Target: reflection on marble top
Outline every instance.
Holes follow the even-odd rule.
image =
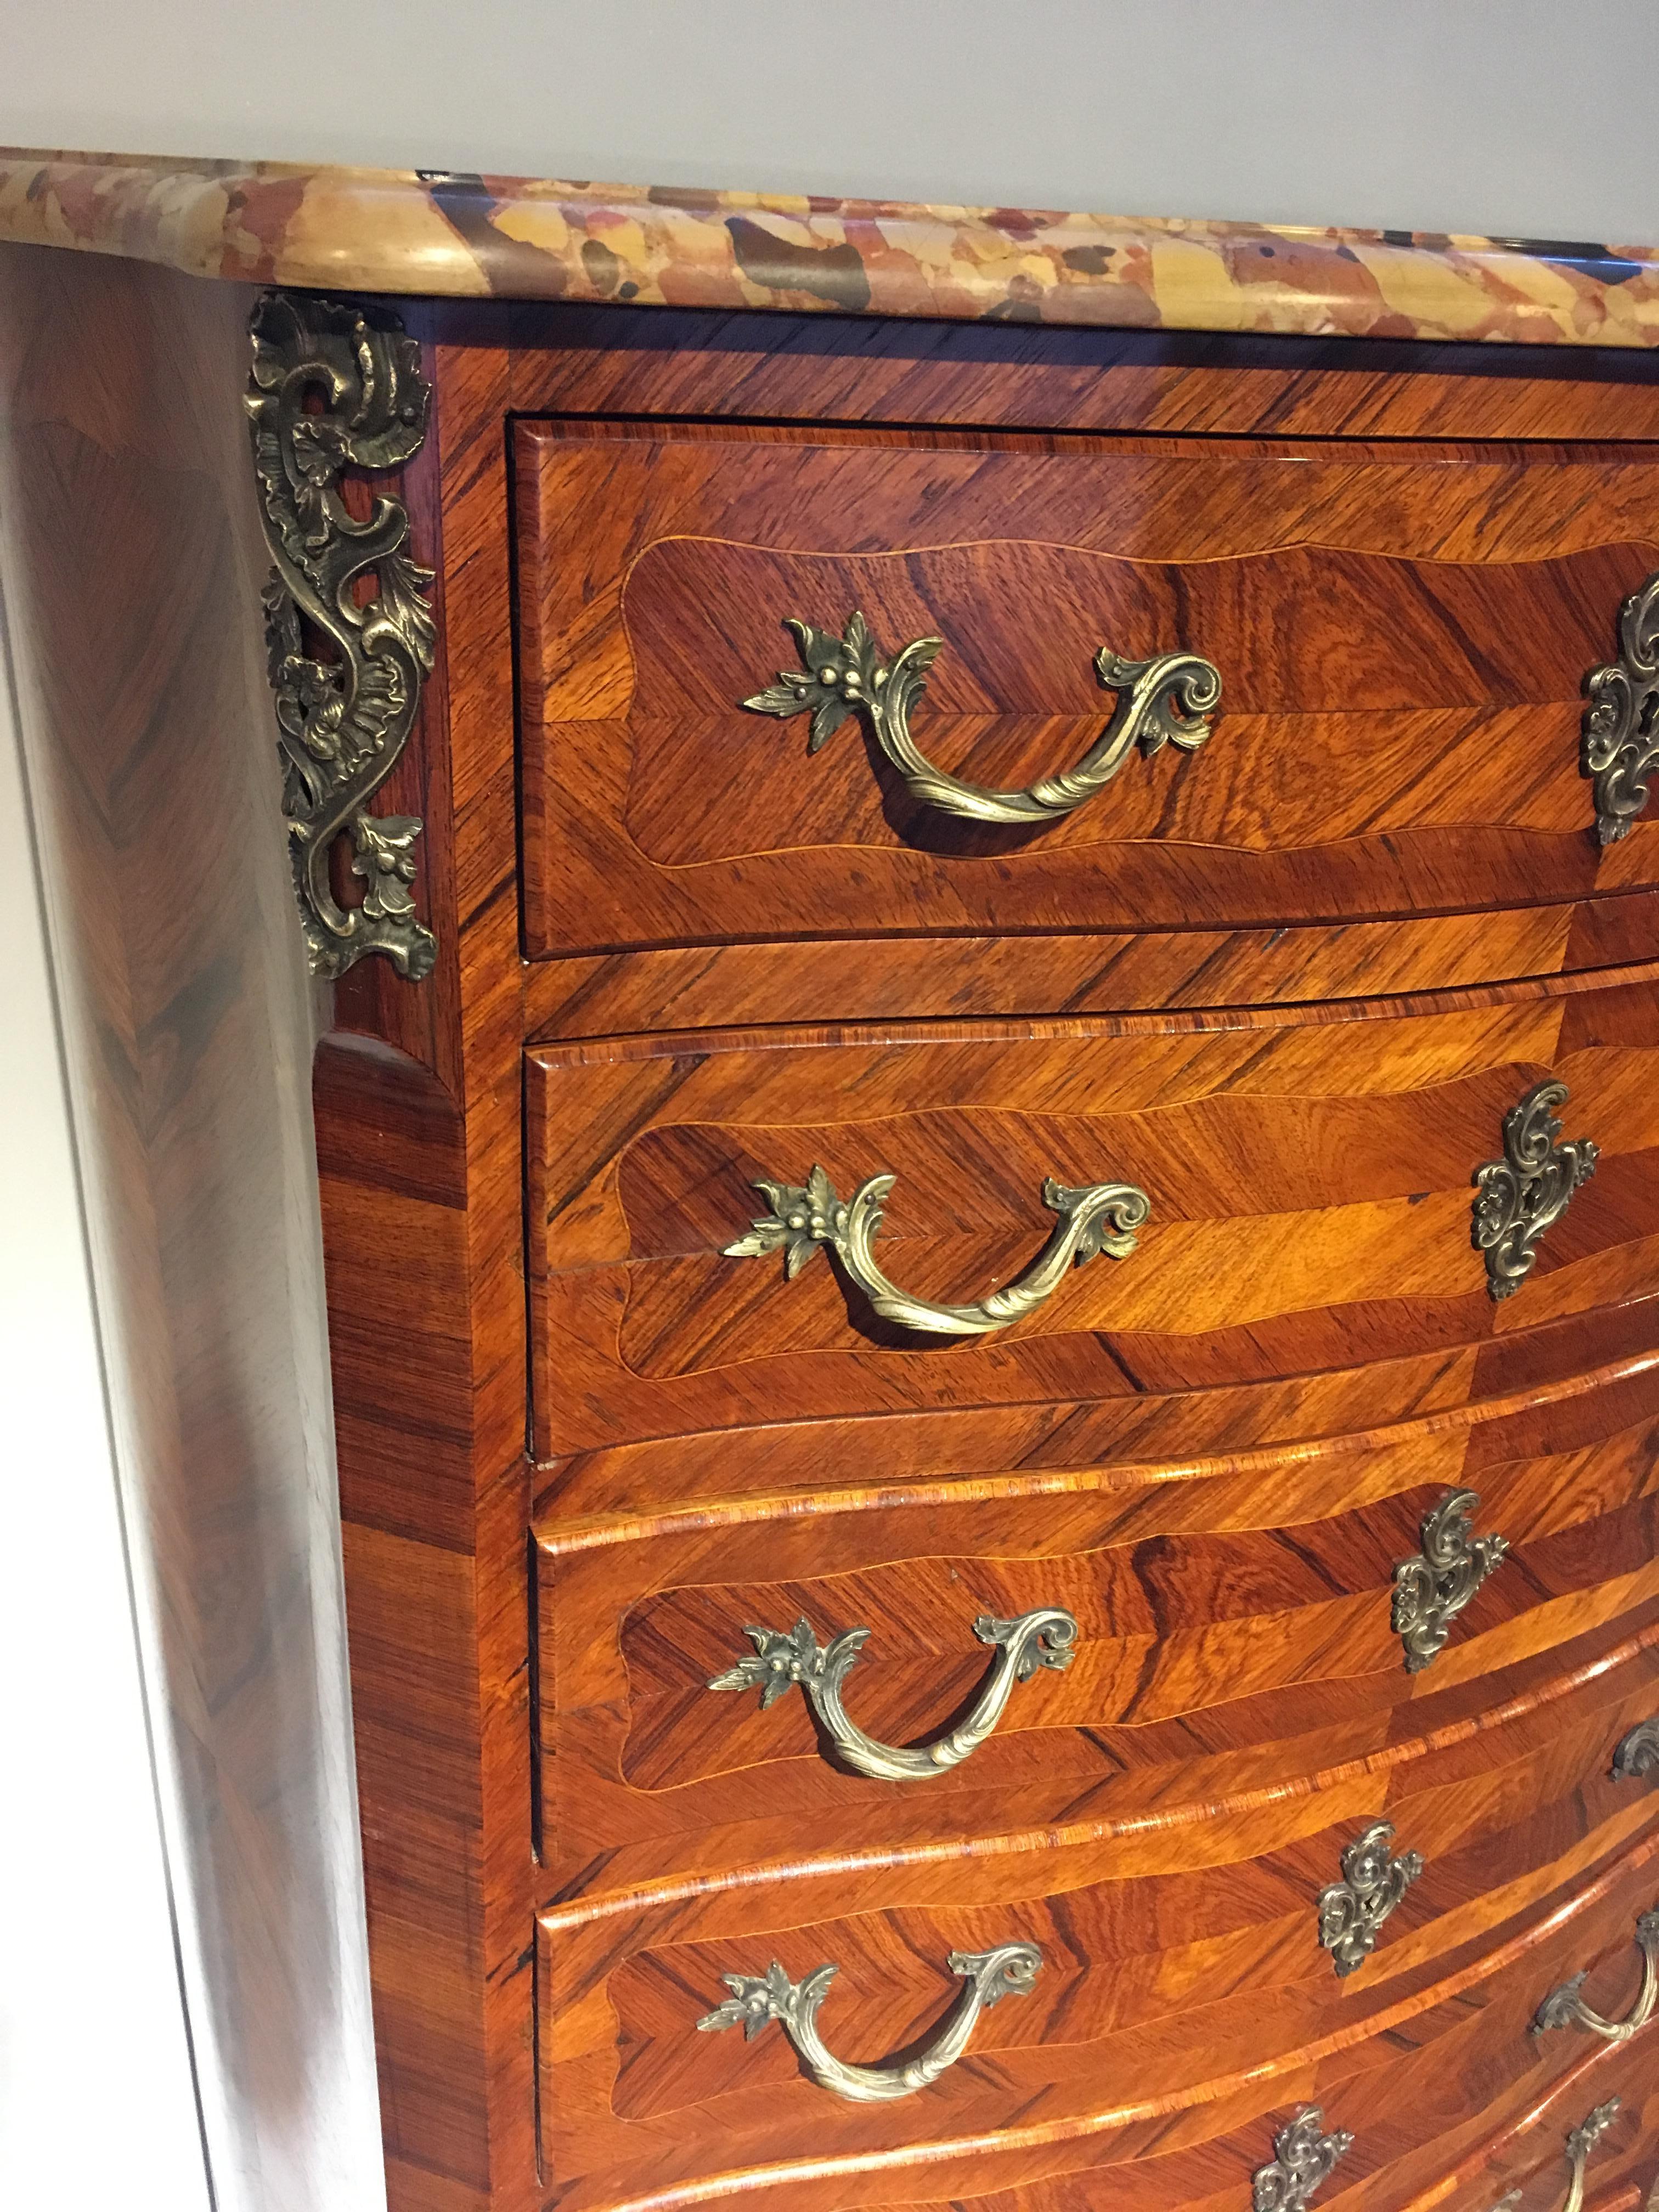
[[[153,260],[202,276],[382,293],[897,316],[1151,329],[1647,348],[1659,344],[1659,252],[1650,248],[1351,229],[1299,228],[586,184],[472,174],[0,149],[0,239]]]

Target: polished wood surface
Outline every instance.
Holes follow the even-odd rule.
[[[1200,1711],[1243,1743],[1281,1723],[1314,1730],[1409,1699],[1487,1674],[1625,1609],[1659,1582],[1652,1574],[1651,1462],[1658,1427],[1603,1402],[1611,1393],[1578,1401],[1571,1432],[1549,1456],[1481,1464],[1480,1437],[1443,1437],[1363,1456],[1360,1483],[1334,1484],[1334,1455],[1226,1480],[1125,1482],[1109,1494],[1031,1485],[1014,1498],[963,1483],[959,1500],[895,1506],[876,1499],[855,1514],[763,1499],[747,1522],[563,1548],[556,1519],[544,1535],[544,1645],[560,1656],[543,1677],[550,1826],[571,1858],[735,1821],[831,1820],[843,1839],[866,1818],[894,1841],[982,1825],[998,1807],[1030,1826],[1120,1803],[1150,1723],[1180,1720],[1195,1758]],[[930,1736],[971,1698],[989,1659],[971,1632],[980,1613],[1007,1619],[1042,1605],[1066,1606],[1080,1627],[1072,1663],[1022,1687],[992,1739],[960,1768],[898,1793],[823,1762],[805,1700],[796,1694],[763,1712],[755,1697],[710,1693],[705,1685],[748,1649],[744,1626],[810,1621],[820,1640],[856,1626],[873,1632],[847,1694],[861,1725],[891,1742]],[[1478,1526],[1505,1534],[1511,1553],[1480,1589],[1431,1670],[1407,1678],[1389,1615],[1394,1565],[1418,1551],[1423,1515],[1464,1482],[1479,1491]]]
[[[422,556],[434,561],[445,654],[389,793],[425,813],[422,893],[440,938],[437,970],[416,987],[378,961],[358,967],[336,988],[335,1031],[318,1053],[314,1081],[367,1883],[389,2194],[394,2212],[516,2212],[535,2197],[527,1923],[538,1893],[531,1844],[522,1286],[517,1252],[520,1220],[512,781],[489,750],[509,735],[467,642],[496,622],[504,580],[501,443],[491,410],[492,362],[485,356],[468,380],[438,376],[435,431],[402,481]]]
[[[1463,2071],[1463,2050],[1438,2049],[1449,2072],[1438,2075],[1431,2062],[1402,2063],[1396,2080],[1423,2115],[1415,2127],[1367,2155],[1358,2141],[1327,2189],[1356,2212],[1491,2211],[1510,2187],[1522,2187],[1525,2204],[1556,2212],[1566,2201],[1565,2138],[1601,2103],[1618,2098],[1620,2107],[1589,2166],[1587,2202],[1595,2212],[1635,2212],[1647,2203],[1657,2166],[1654,2146],[1659,2116],[1650,2060],[1638,2045],[1621,2051],[1583,2051],[1546,2081],[1534,2074],[1490,2083],[1479,2057]],[[1275,2133],[1300,2107],[1300,2100],[1263,2116],[1248,2133],[1165,2159],[1154,2138],[1141,2158],[1110,2172],[1111,2199],[1150,2212],[1172,2203],[1220,2212],[1249,2203],[1252,2171],[1269,2158]],[[917,2212],[953,2212],[966,2201],[978,2212],[1094,2212],[1103,2185],[1097,2172],[1048,2176],[969,2200],[905,2200]],[[1302,2083],[1307,2094],[1326,2100],[1326,2127],[1342,2124],[1337,2109],[1360,2118],[1366,2145],[1376,2138],[1374,2118],[1389,2097],[1386,2080],[1361,2106],[1364,2078],[1349,2060],[1311,2067]]]
[[[1057,2044],[1030,2022],[1046,2002],[1045,1987],[986,2016],[973,2051],[922,2097],[885,2108],[842,2105],[800,2077],[775,2031],[746,2048],[738,2037],[681,2041],[681,2071],[659,2111],[618,2111],[617,2064],[649,2055],[645,1990],[630,1989],[632,2017],[581,2002],[544,2034],[544,2112],[555,2115],[546,2152],[568,2179],[554,2201],[634,2207],[720,2201],[737,2179],[767,2182],[792,2209],[914,2203],[921,2187],[994,2203],[999,2191],[1066,2170],[1141,2203],[1207,2203],[1204,2170],[1265,2160],[1273,2113],[1312,2098],[1358,2138],[1346,2183],[1425,2142],[1476,2102],[1488,2108],[1524,2081],[1537,2094],[1567,2057],[1528,2031],[1542,1994],[1583,1966],[1615,2011],[1633,1994],[1633,1920],[1651,1899],[1658,1841],[1652,1836],[1594,1873],[1571,1854],[1558,1884],[1519,1908],[1498,1889],[1463,1939],[1437,1953],[1403,1936],[1341,1988],[1321,1954],[1311,1979],[1207,2003],[1194,1991],[1192,2023],[1171,1990],[1153,2023],[1067,2022]],[[938,2018],[941,1977],[908,1929],[890,1923],[847,1967],[827,2008],[839,2047],[857,2053],[902,2048]],[[733,1942],[706,1908],[684,1931],[703,1936],[696,1955],[663,1961],[688,2024],[726,1968],[760,1972],[775,1952],[798,1974],[831,1957],[846,1929],[794,1924],[791,1908],[812,1909],[792,1891],[777,1901],[787,1918]],[[580,1950],[558,1911],[541,1918],[545,1974],[577,1979],[583,1950],[617,1959],[627,1938],[615,1921]],[[976,1948],[1017,1935],[1029,1916],[1016,1906],[981,1905],[945,1916]],[[1066,1980],[1064,1953],[1048,1968],[1056,1984]]]
[[[438,392],[433,435],[398,484],[435,585],[444,650],[388,801],[425,819],[418,896],[441,949],[427,985],[366,963],[340,985],[316,1085],[382,2086],[393,2212],[617,2212],[689,2203],[1075,2212],[1100,2203],[1242,2212],[1278,2128],[1310,2100],[1358,2140],[1320,2203],[1484,2212],[1516,2181],[1547,2212],[1566,2130],[1609,2094],[1626,2100],[1591,2170],[1593,2203],[1629,2212],[1659,2160],[1648,2051],[1528,2032],[1539,1998],[1579,1968],[1613,2013],[1635,1990],[1634,1921],[1659,1899],[1659,1797],[1610,1773],[1613,1744],[1659,1707],[1653,1470],[1659,1425],[1659,948],[1650,827],[1598,854],[1577,753],[1583,677],[1615,651],[1618,601],[1659,563],[1650,374],[1431,351],[897,325],[488,307],[411,310]],[[1099,802],[1024,842],[940,834],[904,810],[851,726],[810,760],[803,731],[735,708],[790,658],[783,614],[836,624],[860,601],[889,649],[924,629],[948,640],[915,727],[951,764],[1014,781],[1079,750],[1104,719],[1088,655],[1182,641],[1219,658],[1231,688],[1203,753],[1132,763]],[[882,1168],[899,1176],[877,1251],[907,1289],[965,1299],[1016,1273],[1048,1234],[1042,1179],[1140,1181],[1154,1211],[1132,1258],[1094,1261],[1010,1336],[925,1346],[872,1325],[831,1267],[720,1256],[762,1206],[752,1176],[800,1177],[821,1158],[842,1189]],[[974,1614],[1066,1603],[1083,1626],[1072,1668],[1018,1685],[1000,1729],[962,1768],[915,1787],[866,1782],[827,1758],[798,1690],[769,1710],[703,1686],[744,1650],[744,1624],[873,1628],[847,1701],[876,1734],[921,1740],[957,1714],[985,1673]],[[842,1965],[823,2020],[832,2048],[869,2063],[933,2032],[953,1987],[944,1955],[1031,1933],[1048,1962],[932,2089],[888,2107],[843,2105],[805,2081],[782,2038],[698,2035],[728,1972]],[[1495,1307],[1469,1239],[1470,1180],[1522,1091],[1553,1073],[1602,1157],[1516,1298]],[[1390,1586],[1431,1506],[1462,1485],[1513,1547],[1419,1674],[1404,1668]],[[1357,1832],[1383,1816],[1429,1863],[1357,1974],[1336,1977],[1313,1902]]]
[[[537,962],[524,973],[523,996],[527,1033],[535,1042],[624,1036],[643,1029],[759,1024],[779,1006],[812,1006],[825,1021],[1157,1012],[1162,1028],[1181,1029],[1182,1013],[1225,1007],[1238,1027],[1346,1019],[1349,1000],[1437,1002],[1450,988],[1466,1000],[1501,988],[1510,997],[1549,995],[1559,976],[1577,970],[1647,965],[1659,951],[1655,902],[1644,891],[1467,915],[1226,931],[1032,933],[1000,939],[973,935],[815,944],[703,945]],[[1512,979],[1501,987],[1486,981],[1496,973]]]
[[[63,1055],[26,1056],[7,1025],[8,1082],[69,1097],[135,1618],[149,1740],[109,1753],[153,1761],[206,2160],[221,2196],[251,2212],[324,2212],[341,2197],[373,2201],[380,2163],[361,1905],[307,1067],[313,1027],[279,817],[258,597],[265,567],[239,406],[251,295],[136,264],[0,246],[0,685],[12,685],[51,939]],[[64,1756],[100,1768],[110,1717],[99,1699],[73,1710],[52,1651],[15,1694],[51,1699]],[[78,1992],[88,2048],[71,2057],[93,2135],[112,2123],[100,2092],[105,2068],[125,2066],[94,1982]],[[129,1836],[110,1823],[91,1842],[109,1854],[109,1890],[75,1905],[57,1869],[46,1887],[124,1945]],[[32,1468],[8,1430],[9,1481],[52,1485],[70,1517],[94,1472],[65,1455]],[[88,1602],[77,1540],[28,1569],[53,1577],[67,1638]],[[64,1808],[37,1802],[14,1780],[13,1813],[53,1852]]]
[[[1433,344],[1132,331],[1039,331],[1016,322],[946,334],[890,319],[848,327],[806,318],[755,318],[683,309],[635,317],[573,304],[559,309],[498,306],[445,310],[441,328],[454,344],[505,349],[514,415],[895,424],[1298,437],[1644,441],[1659,426],[1659,372],[1653,362]]]
[[[536,1050],[527,1063],[537,1449],[544,1458],[635,1436],[757,1420],[786,1406],[790,1418],[1208,1387],[1460,1346],[1618,1299],[1650,1283],[1659,1205],[1651,1110],[1656,1001],[1645,983],[1438,1014],[1257,1031],[1229,1024],[1127,1038],[1082,1023],[663,1037]],[[781,1259],[722,1256],[764,1205],[756,1178],[800,1184],[817,1162],[844,1199],[870,1175],[895,1174],[880,1248],[888,1273],[920,1296],[969,1299],[1017,1273],[1048,1236],[1042,1184],[1129,1181],[1152,1200],[1136,1252],[1075,1269],[1038,1313],[995,1338],[924,1346],[876,1321],[825,1259],[787,1282]],[[1571,1087],[1571,1131],[1596,1136],[1602,1165],[1548,1238],[1522,1294],[1495,1308],[1469,1237],[1470,1176],[1498,1151],[1503,1114],[1548,1070]]]
[[[1613,653],[1618,608],[1656,567],[1651,464],[1538,447],[1522,467],[1483,448],[1228,447],[1007,440],[673,433],[565,423],[516,429],[527,936],[532,954],[736,938],[1178,927],[1194,915],[1237,926],[1480,908],[1651,881],[1644,830],[1604,862],[1577,757],[1583,678]],[[976,785],[1019,788],[1080,758],[1107,719],[1092,661],[1102,644],[1136,659],[1181,647],[1215,662],[1224,686],[1215,734],[1200,754],[1135,759],[1076,812],[1033,830],[963,824],[915,802],[854,726],[809,757],[805,718],[779,725],[740,706],[796,656],[785,616],[837,633],[859,608],[885,657],[922,635],[945,641],[911,725],[929,758]]]

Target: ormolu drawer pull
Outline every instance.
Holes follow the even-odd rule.
[[[1315,2191],[1320,2188],[1355,2141],[1350,2130],[1336,2130],[1325,2135],[1321,2107],[1304,2107],[1274,2136],[1273,2160],[1254,2172],[1252,2185],[1253,2212],[1302,2212]]]
[[[1175,651],[1134,662],[1102,647],[1093,663],[1101,684],[1117,696],[1107,729],[1073,768],[1024,790],[998,791],[964,782],[933,765],[917,748],[908,732],[908,714],[925,687],[927,672],[944,641],[930,635],[905,644],[890,663],[880,662],[862,612],[854,611],[842,639],[793,617],[786,621],[800,650],[804,670],[779,672],[775,684],[741,702],[750,709],[782,718],[811,712],[808,751],[816,752],[850,713],[862,713],[882,753],[896,767],[913,797],[950,815],[988,823],[1029,824],[1059,818],[1079,806],[1115,777],[1136,743],[1149,758],[1168,743],[1194,751],[1208,738],[1221,694],[1221,677],[1213,665],[1194,653]]]
[[[1027,1680],[1042,1668],[1068,1668],[1078,1633],[1076,1618],[1060,1607],[1035,1609],[1011,1620],[981,1615],[973,1629],[981,1642],[997,1648],[997,1658],[979,1698],[967,1717],[954,1729],[926,1746],[912,1748],[889,1746],[872,1738],[849,1718],[842,1702],[842,1686],[872,1632],[861,1626],[841,1632],[823,1649],[804,1618],[787,1634],[750,1625],[744,1630],[757,1649],[707,1686],[716,1691],[760,1689],[763,1711],[798,1684],[840,1757],[856,1771],[876,1780],[901,1781],[929,1778],[962,1763],[988,1739],[1003,1715],[1016,1682]]]
[[[1007,1996],[1029,1992],[1042,1966],[1041,1954],[1032,1944],[1014,1942],[982,1954],[951,1954],[949,1969],[968,1984],[934,2043],[918,2057],[890,2067],[863,2067],[839,2060],[826,2048],[817,2031],[817,2014],[838,1967],[826,1963],[799,1984],[790,1983],[781,1966],[775,1961],[763,1978],[730,1974],[721,1977],[733,1996],[698,2022],[700,2031],[719,2031],[741,2025],[749,2041],[773,2020],[781,2024],[814,2082],[840,2097],[855,2102],[886,2101],[906,2096],[930,2085],[963,2055],[981,2012]]]
[[[1600,1148],[1587,1138],[1560,1142],[1561,1126],[1553,1111],[1569,1098],[1568,1086],[1552,1079],[1533,1087],[1504,1115],[1502,1125],[1504,1158],[1480,1165],[1473,1178],[1477,1192],[1473,1206],[1471,1242],[1485,1255],[1489,1295],[1496,1303],[1513,1295],[1533,1268],[1539,1241],[1565,1211],[1576,1192],[1595,1172]]]
[[[1534,2034],[1574,2026],[1608,2041],[1622,2043],[1632,2039],[1649,2023],[1659,2002],[1659,1907],[1644,1913],[1636,1922],[1635,1940],[1643,1955],[1643,1982],[1637,2000],[1623,2021],[1609,2021],[1583,2002],[1581,1993],[1587,1975],[1583,1971],[1551,1992],[1540,2005],[1532,2025]]]
[[[1042,1186],[1042,1202],[1060,1218],[1038,1256],[1015,1281],[970,1306],[946,1306],[913,1297],[888,1280],[875,1261],[872,1248],[896,1176],[883,1173],[866,1180],[843,1205],[821,1165],[814,1166],[804,1188],[760,1179],[754,1184],[770,1201],[772,1213],[755,1219],[748,1233],[724,1249],[726,1257],[762,1256],[784,1249],[787,1277],[793,1280],[819,1243],[828,1244],[878,1316],[911,1329],[950,1335],[984,1334],[1009,1326],[1032,1312],[1050,1297],[1073,1264],[1081,1265],[1102,1253],[1121,1259],[1135,1249],[1135,1232],[1149,1217],[1150,1200],[1138,1187],[1120,1182],[1072,1188],[1048,1178]]]
[[[1560,2212],[1581,2212],[1585,2190],[1585,2167],[1591,2151],[1614,2119],[1620,2107],[1620,2100],[1615,2097],[1594,2110],[1578,2127],[1571,2130],[1565,2138],[1565,2154],[1570,2167],[1570,2187]],[[1522,2201],[1524,2191],[1519,2186],[1507,2192],[1492,2209],[1492,2212],[1514,2212]]]
[[[1450,1492],[1421,1522],[1421,1553],[1395,1566],[1391,1625],[1402,1639],[1407,1671],[1420,1671],[1433,1662],[1445,1644],[1450,1625],[1508,1553],[1508,1540],[1498,1534],[1473,1537],[1470,1516],[1480,1502],[1475,1492],[1462,1489]]]
[[[1341,1880],[1327,1887],[1316,1899],[1321,1946],[1332,1953],[1336,1973],[1343,1978],[1355,1971],[1375,1948],[1380,1929],[1424,1870],[1421,1855],[1412,1850],[1394,1857],[1389,1847],[1395,1832],[1392,1823],[1381,1820],[1370,1825],[1340,1854]]]
[[[1640,1723],[1628,1731],[1615,1747],[1611,1765],[1611,1778],[1620,1780],[1644,1778],[1659,1767],[1659,1717]]]

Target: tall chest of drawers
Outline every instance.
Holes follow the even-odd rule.
[[[780,313],[672,287],[657,305],[420,301],[291,287],[252,295],[252,468],[275,567],[266,620],[303,927],[333,999],[313,1079],[382,2109],[393,2212],[626,2212],[738,2202],[787,2212],[1323,2208],[1635,2206],[1659,2173],[1659,829],[1643,809],[1659,744],[1659,389],[1643,355],[825,315],[799,268]]]

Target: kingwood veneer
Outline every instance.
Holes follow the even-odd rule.
[[[869,243],[757,242],[689,209],[612,250],[595,194],[544,230],[546,190],[434,179],[383,184],[410,224],[466,241],[433,288],[524,294],[481,304],[386,303],[258,307],[262,493],[297,617],[271,601],[294,821],[322,821],[336,726],[367,730],[356,823],[301,884],[333,1000],[314,1090],[383,2115],[393,2212],[620,2212],[741,2200],[792,2212],[1297,2208],[1481,2212],[1517,2185],[1530,2212],[1567,2200],[1570,2133],[1617,2096],[1578,2148],[1595,2204],[1632,2212],[1659,2163],[1644,1947],[1658,1945],[1659,1651],[1659,823],[1582,771],[1586,682],[1648,649],[1620,614],[1659,567],[1650,272],[1571,276],[1626,356],[825,319],[900,282]],[[949,778],[1016,793],[1078,761],[1116,712],[1094,656],[1207,658],[1222,696],[1200,746],[1201,688],[1173,694],[1167,737],[1073,811],[1011,823],[941,814],[878,727],[874,668],[938,637],[908,736]],[[1024,1942],[1042,1965],[978,2017],[963,2054],[902,2100],[854,2101],[784,2033],[699,2033],[744,1978],[838,1966],[818,2023],[834,2056],[870,2068],[925,2058],[954,1998],[950,1956]],[[1571,1196],[1507,1277],[1472,1239],[1473,1176],[1505,1153],[1505,1115],[1553,1082],[1530,1126]],[[191,264],[288,282],[316,275],[276,196],[314,179],[195,172],[180,207],[240,192],[243,228]],[[1057,1228],[1044,1181],[1133,1186],[1104,1224],[1127,1245],[1063,1271],[1008,1328],[971,1332]],[[965,1757],[916,1782],[879,1765],[969,1723],[998,1661],[975,1628],[1047,1607],[1072,1621]],[[785,617],[845,645],[867,702],[811,751],[807,720],[744,707],[799,661]],[[902,1296],[884,1317],[848,1251],[785,1250],[819,1167],[843,1202],[871,1176],[894,1176],[869,1253]],[[797,1683],[763,1707],[761,1667],[803,1620],[817,1644],[868,1631],[844,1696],[878,1769]],[[1345,1972],[1320,1901],[1376,1823],[1410,1868]],[[1279,329],[1395,248],[1303,241],[1261,295]],[[90,225],[80,173],[46,164],[22,198],[0,172],[0,226]],[[1415,1644],[1408,1562],[1449,1524],[1445,1615]],[[1531,2027],[1542,1999],[1583,1971],[1586,2001],[1634,2033]],[[1025,295],[961,275],[908,311],[997,314]],[[1312,2106],[1328,2171],[1256,2183]],[[357,528],[375,557],[307,597],[304,579]],[[149,171],[93,168],[112,206],[148,205]],[[1077,308],[1066,260],[1031,312]],[[919,1299],[969,1326],[918,1328]]]

